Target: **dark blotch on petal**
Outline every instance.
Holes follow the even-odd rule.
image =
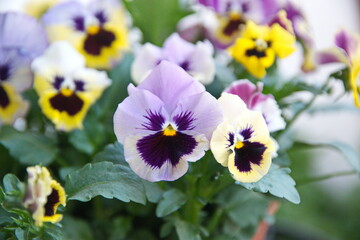
[[[251,166],[251,162],[253,164],[260,165],[263,157],[263,155],[266,149],[266,146],[261,143],[257,142],[244,142],[244,146],[241,148],[235,148],[235,165],[240,172],[249,172],[252,170]]]
[[[3,86],[0,85],[0,105],[2,108],[6,108],[10,103],[10,101],[9,97],[7,93],[3,87]]]
[[[57,76],[56,75],[55,80],[53,84],[53,87],[58,90],[60,90],[61,86],[62,82],[63,84],[64,79],[65,78],[61,76]]]
[[[10,66],[6,64],[2,65],[0,65],[0,81],[4,81],[8,79],[10,76]]]
[[[84,91],[84,85],[85,83],[81,80],[76,80],[74,81],[75,85],[75,91]]]
[[[230,146],[234,145],[234,133],[229,133],[228,136],[227,140],[229,143],[227,146],[227,148],[232,147]]]
[[[223,32],[224,35],[231,36],[239,30],[239,27],[240,25],[246,23],[241,19],[232,19],[234,20],[230,20],[226,26],[224,27]]]
[[[95,14],[96,19],[97,18],[100,24],[101,25],[105,24],[108,20],[104,12],[100,10],[101,11],[97,11]]]
[[[185,61],[178,65],[186,71],[190,70],[189,67],[190,64],[189,61],[185,60]]]
[[[84,104],[82,100],[75,94],[69,95],[71,96],[64,96],[63,94],[59,93],[58,94],[51,98],[50,101],[51,106],[55,109],[61,112],[65,111],[68,115],[73,116],[80,112]]]
[[[60,199],[58,190],[52,188],[52,190],[51,194],[47,197],[47,201],[44,207],[45,208],[45,212],[44,216],[46,216],[50,217],[54,215],[55,215],[55,205],[60,203]]]
[[[73,18],[73,22],[75,30],[80,31],[85,31],[85,20],[83,16],[77,16]]]
[[[181,113],[175,116],[173,119],[177,127],[177,130],[182,131],[186,130],[190,130],[194,129],[193,122],[195,120],[193,117],[193,113],[188,111]]]
[[[162,126],[165,122],[165,120],[163,116],[158,112],[153,112],[150,110],[148,110],[147,113],[149,115],[145,116],[144,116],[148,121],[148,122],[141,125],[144,127],[145,127],[145,129],[154,131],[158,131],[162,130]]]
[[[164,136],[162,132],[157,132],[157,133],[147,136],[141,139],[137,143],[137,149],[140,154],[141,158],[149,165],[154,168],[161,168],[168,160],[174,168],[179,162],[182,156],[186,155],[191,154],[198,144],[192,136],[178,132],[173,136]]]
[[[266,56],[266,55],[265,51],[260,51],[256,49],[258,48],[254,48],[252,49],[248,49],[245,53],[245,55],[249,57],[252,56],[256,56],[257,58],[261,58]]]
[[[87,53],[92,55],[97,56],[101,54],[101,49],[104,47],[110,47],[111,45],[115,39],[115,35],[111,32],[103,29],[101,27],[97,34],[88,34],[85,40],[84,45],[84,49]]]
[[[253,133],[253,131],[251,127],[248,127],[240,131],[240,133],[243,137],[245,141],[246,140],[250,139]]]

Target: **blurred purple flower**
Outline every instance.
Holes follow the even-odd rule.
[[[140,83],[152,70],[156,66],[163,60],[166,60],[176,64],[181,67],[194,78],[204,84],[208,84],[212,82],[215,74],[215,64],[212,56],[213,52],[213,46],[207,41],[193,44],[182,39],[176,32],[166,39],[162,49],[152,44],[147,43],[137,51],[131,70],[133,80],[137,83]]]
[[[224,92],[230,93],[239,96],[244,102],[247,106],[248,109],[257,111],[261,112],[268,126],[270,132],[274,132],[285,128],[285,122],[281,116],[281,111],[278,106],[273,96],[271,95],[266,95],[262,94],[262,84],[260,83],[256,86],[248,80],[238,80],[232,84],[229,88],[225,89]]]
[[[42,54],[48,44],[45,33],[39,22],[34,18],[22,13],[9,12],[0,14],[0,125],[2,122],[10,124],[17,118],[23,116],[26,112],[29,104],[24,100],[22,98],[20,93],[31,86],[33,77],[30,68],[30,63],[32,59]],[[20,26],[22,30],[17,30]]]
[[[149,181],[176,180],[185,174],[188,168],[188,161],[194,162],[200,159],[209,148],[209,141],[213,131],[221,120],[222,114],[215,98],[205,91],[203,85],[196,81],[181,68],[175,64],[167,61],[162,61],[144,81],[137,88],[132,85],[128,86],[129,97],[119,104],[114,116],[114,130],[119,142],[124,144],[125,154],[125,159],[136,174]]]
[[[278,5],[277,0],[198,0],[199,5],[195,9],[195,13],[184,18],[179,22],[178,27],[181,36],[190,41],[200,37],[204,37],[210,40],[217,49],[224,49],[232,45],[241,32],[241,27],[249,20],[259,23],[263,23],[267,19],[275,14],[278,9]]]

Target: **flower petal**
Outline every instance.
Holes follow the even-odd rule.
[[[169,113],[173,112],[180,98],[185,98],[198,93],[204,92],[205,90],[204,86],[200,83],[196,81],[189,75],[180,67],[174,64],[167,61],[162,61],[151,73],[144,81],[139,84],[138,88],[147,90],[160,98],[166,104],[165,108]]]

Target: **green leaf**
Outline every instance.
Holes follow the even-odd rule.
[[[117,142],[113,143],[115,144],[110,144],[105,147],[103,151],[95,155],[93,162],[101,162],[105,161],[115,163],[113,164],[118,164],[128,166],[127,162],[125,160],[124,154],[124,150],[123,145]]]
[[[86,221],[69,217],[65,217],[63,221],[62,222],[63,227],[64,235],[67,240],[93,240],[93,232],[92,234],[91,229],[89,226]]]
[[[257,182],[253,183],[243,183],[237,182],[241,185],[248,189],[264,193],[268,192],[271,194],[280,198],[284,198],[291,202],[296,204],[300,203],[300,197],[298,192],[295,187],[296,183],[290,176],[289,173],[292,171],[288,168],[281,168],[277,165],[273,164],[272,165],[268,173],[261,179]]]
[[[257,226],[260,220],[262,220],[266,214],[266,210],[268,205],[268,200],[259,194],[244,189],[237,186],[231,186],[225,190],[220,193],[217,202],[222,206],[229,217],[237,224],[241,227],[244,228],[250,225],[253,226]]]
[[[176,26],[179,20],[183,17],[189,13],[181,8],[178,0],[150,0],[138,0],[134,1],[128,0],[124,0],[123,3],[127,8],[131,15],[135,25],[141,30],[143,34],[144,42],[150,42],[154,44],[159,45],[172,33],[176,31]]]
[[[337,141],[330,141],[332,142],[318,143],[311,143],[299,142],[295,142],[295,146],[300,147],[308,147],[312,148],[317,147],[328,147],[336,150],[343,154],[346,159],[348,162],[356,172],[360,174],[360,158],[359,154],[354,148],[347,144],[343,142]]]
[[[349,69],[350,68],[346,67],[342,69],[341,69],[338,71],[331,74],[330,77],[332,77],[341,81],[342,81],[343,84],[346,91],[350,91],[351,89],[350,83],[349,80]]]
[[[144,187],[145,189],[145,193],[147,198],[149,202],[156,203],[158,203],[160,200],[164,192],[158,185],[158,184],[154,182],[150,182],[145,180],[143,180]]]
[[[87,164],[82,168],[67,175],[65,187],[67,195],[68,195],[70,200],[89,201],[94,197],[99,195],[110,199],[115,198],[125,202],[132,201],[145,204],[146,200],[145,191],[141,179],[136,175],[133,172],[129,167],[121,165],[117,165],[110,162],[98,162],[100,163]]]
[[[55,141],[43,135],[37,133],[29,132],[20,132],[10,127],[2,127],[0,133],[0,143],[6,147],[14,158],[18,160],[25,165],[34,165],[38,164],[47,165],[51,163],[54,159],[57,154],[58,150]]]
[[[0,185],[0,203],[4,200],[6,195],[2,187]]]
[[[179,240],[201,240],[201,235],[200,237],[199,229],[195,226],[191,224],[181,220],[177,219],[175,222],[175,226],[177,234],[179,238]]]
[[[183,205],[186,203],[187,199],[186,195],[184,193],[177,189],[172,189],[164,193],[162,198],[157,206],[156,211],[156,216],[159,217],[163,217],[168,215],[177,210]]]
[[[3,179],[3,183],[4,189],[7,194],[22,193],[20,192],[24,191],[24,184],[13,174],[9,174],[11,173],[7,174],[6,174]]]
[[[72,131],[69,135],[69,140],[72,145],[78,150],[87,154],[91,154],[95,151],[95,147],[89,139],[85,131],[81,130],[74,130],[76,131]]]
[[[28,235],[26,231],[20,228],[17,228],[15,231],[15,235],[18,240],[27,240],[28,238],[28,236],[26,235]]]

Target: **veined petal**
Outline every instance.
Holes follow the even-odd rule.
[[[211,149],[217,161],[224,166],[228,166],[231,173],[236,181],[247,182],[254,182],[259,180],[262,176],[266,174],[269,169],[271,162],[271,154],[275,151],[275,147],[270,137],[266,123],[260,112],[244,109],[240,111],[236,103],[241,101],[239,97],[229,94],[223,94],[219,100],[220,105],[223,109],[227,109],[226,113],[230,113],[214,132],[210,144]],[[231,105],[227,104],[223,104],[232,101]],[[238,112],[235,116],[232,112]]]
[[[175,121],[176,117],[185,113],[192,113],[191,117],[192,119],[191,125],[194,126],[190,129],[183,129],[186,130],[191,130],[199,133],[203,133],[209,140],[211,137],[211,135],[215,128],[222,120],[222,115],[220,114],[221,110],[218,104],[216,99],[208,93],[206,92],[190,96],[181,100],[172,114],[171,119]]]
[[[204,86],[200,83],[192,79],[183,69],[176,65],[166,61],[162,61],[151,73],[145,80],[138,85],[138,89],[144,89],[149,91],[160,98],[166,104],[165,108],[169,113],[173,112],[180,98],[185,98],[198,93],[204,92]],[[156,85],[152,84],[157,81]],[[174,72],[178,73],[175,76]]]
[[[124,147],[125,151],[125,158],[134,172],[141,177],[152,182],[165,180],[166,181],[173,181],[179,178],[185,174],[188,168],[188,164],[187,161],[197,161],[203,156],[208,148],[208,143],[205,137],[200,135],[197,138],[186,134],[181,134],[177,136],[165,136],[160,132],[145,137],[137,136],[129,137],[125,139]]]
[[[140,134],[143,135],[152,131],[157,131],[162,130],[163,124],[168,121],[169,117],[167,113],[164,108],[164,103],[157,96],[146,90],[139,89],[129,86],[129,97],[119,104],[116,111],[114,115],[114,130],[118,140],[123,144],[127,136],[136,135]]]

